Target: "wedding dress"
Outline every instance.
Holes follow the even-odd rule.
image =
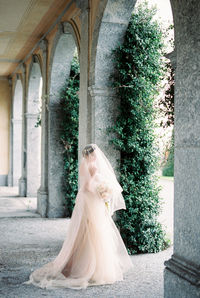
[[[130,256],[128,254],[126,248],[118,230],[111,216],[117,209],[126,209],[125,203],[121,193],[122,189],[117,180],[111,165],[103,153],[95,143],[95,150],[92,158],[82,158],[79,170],[80,184],[80,188],[76,198],[75,205],[68,228],[66,238],[58,255],[53,261],[34,271],[30,276],[29,281],[25,284],[32,284],[44,288],[54,288],[58,287],[67,288],[79,289],[94,285],[111,284],[117,281],[123,281],[123,274],[133,267]],[[99,186],[108,189],[106,198],[101,196],[101,191],[99,191]]]

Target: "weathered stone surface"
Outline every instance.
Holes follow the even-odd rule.
[[[175,234],[174,245],[174,252],[180,256],[185,258],[192,262],[193,262],[200,266],[200,260],[199,256],[200,252],[200,237],[198,237],[199,233],[200,205],[199,195],[200,191],[199,175],[200,171],[200,148],[194,148],[175,148],[175,155],[176,156],[175,163],[176,180],[175,189],[175,225],[174,230]]]
[[[27,196],[33,197],[37,195],[37,191],[39,187],[40,183],[40,168],[41,160],[40,162],[41,148],[41,131],[40,127],[35,127],[37,120],[37,114],[26,114],[27,122]]]
[[[97,143],[102,150],[103,150],[114,167],[116,167],[117,161],[120,157],[120,154],[108,143],[112,135],[108,135],[107,128],[111,126],[115,123],[118,110],[117,108],[120,103],[112,87],[111,77],[114,73],[114,64],[112,51],[119,45],[123,42],[123,38],[132,12],[136,1],[129,1],[125,0],[121,1],[115,1],[112,0],[108,1],[104,1],[99,7],[99,11],[97,17],[97,22],[94,29],[91,54],[90,67],[90,73],[89,88],[91,100],[87,102],[91,104],[91,108],[87,107],[87,111],[91,113],[91,127],[88,126],[91,131],[91,143]]]
[[[21,148],[22,140],[22,120],[20,119],[13,119],[12,124],[13,122],[13,185],[16,186],[17,186],[19,182],[19,178],[21,177],[21,158],[22,152]]]
[[[48,198],[48,194],[45,188],[44,191],[40,185],[40,188],[38,189],[37,196],[37,211],[41,216],[42,217],[47,217]]]
[[[52,107],[52,105],[49,109],[49,120],[50,118],[49,127],[49,136],[48,167],[48,202],[47,213],[48,217],[62,217],[64,214],[64,209],[63,205],[64,201],[64,193],[63,189],[64,181],[63,176],[64,166],[63,155],[64,147],[60,139],[62,131],[61,126],[62,121],[63,117],[61,107]]]
[[[22,85],[23,90],[22,109],[22,146],[21,165],[21,169],[22,173],[20,178],[19,181],[19,195],[23,197],[27,196],[26,195],[26,164],[27,160],[26,147],[27,142],[26,135],[27,131],[26,126],[26,118],[25,116],[27,104],[27,91],[26,72],[26,67],[24,63],[22,66]]]
[[[37,192],[37,211],[42,217],[46,217],[47,213],[48,193],[48,120],[47,101],[48,97],[47,96],[47,80],[46,76],[47,58],[47,41],[43,39],[40,43],[40,47],[42,51],[41,53],[43,60],[42,78],[43,80],[42,88],[41,105],[41,173],[40,186]]]
[[[91,100],[88,94],[88,73],[89,63],[88,65],[89,57],[89,49],[88,45],[89,35],[88,29],[89,23],[89,12],[87,8],[82,8],[81,15],[81,26],[80,57],[80,81],[79,104],[79,145],[78,143],[79,151],[79,161],[80,159],[82,150],[86,144],[91,143]]]
[[[116,117],[118,113],[118,109],[119,101],[116,97],[112,89],[106,88],[102,89],[93,87],[89,88],[92,101],[92,138],[93,142],[97,144],[104,153],[108,156],[111,163],[115,169],[117,165],[117,160],[120,156],[118,151],[114,150],[113,146],[108,143],[112,135],[108,133],[108,128],[111,127],[116,120]]]
[[[12,146],[11,150],[11,154],[10,158],[12,159],[12,164],[13,170],[12,168],[13,178],[13,184],[14,186],[18,185],[19,181],[19,177],[20,178],[22,173],[21,168],[22,144],[22,108],[23,94],[22,85],[20,80],[17,80],[16,82],[14,95],[13,97],[12,124],[11,122],[12,127],[11,134],[12,134],[11,139],[12,137],[11,146]]]
[[[200,165],[199,159],[200,151],[200,106],[199,102],[200,76],[200,66],[199,39],[198,30],[200,23],[200,2],[196,0],[192,1],[185,1],[171,0],[175,25],[175,45],[177,56],[177,60],[175,80],[175,183],[174,244],[174,254],[170,260],[166,262],[165,277],[165,297],[200,297],[200,274],[199,270],[200,262],[200,239],[199,235],[200,203],[199,197],[200,189],[199,179]]]
[[[25,115],[26,119],[26,128],[27,134],[26,139],[27,137],[26,149],[27,159],[26,168],[27,190],[27,196],[36,196],[40,184],[41,170],[41,128],[36,126],[38,116],[41,103],[42,78],[41,75],[40,67],[38,63],[34,62],[32,65],[29,82],[28,94],[27,103],[27,111]]]
[[[60,32],[54,42],[54,50],[51,59],[51,78],[49,84],[50,95],[48,105],[48,143],[45,145],[48,146],[48,159],[45,161],[48,162],[48,173],[44,173],[48,176],[48,200],[44,196],[43,205],[46,199],[47,207],[46,205],[47,216],[51,218],[56,217],[63,217],[64,213],[64,192],[63,188],[64,182],[63,178],[64,166],[63,155],[64,147],[60,139],[62,132],[63,112],[60,105],[61,101],[61,97],[60,95],[65,84],[70,74],[71,64],[75,51],[76,45],[75,41],[67,26],[65,26],[65,33]]]
[[[197,287],[193,285],[186,280],[180,277],[178,276],[180,275],[175,274],[171,271],[170,271],[166,268],[164,271],[164,297],[166,298],[170,298],[174,297],[179,298],[196,298],[200,297],[200,292],[199,287]]]

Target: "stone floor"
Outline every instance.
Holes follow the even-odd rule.
[[[155,254],[145,254],[130,256],[134,265],[134,269],[127,273],[124,277],[124,281],[116,283],[112,285],[96,286],[83,290],[62,289],[50,290],[41,289],[30,285],[24,285],[23,282],[27,280],[31,271],[53,259],[58,253],[65,238],[67,226],[69,223],[69,219],[44,219],[39,217],[35,212],[36,204],[36,199],[22,198],[17,197],[16,189],[0,188],[0,297],[18,298],[49,297],[55,298],[58,297],[96,297],[100,298],[104,297],[108,298],[121,297],[146,298],[163,298],[163,277],[164,261],[170,257],[172,253],[172,247],[162,252]],[[171,219],[165,217],[170,210],[170,200],[162,206],[166,215],[161,216],[161,221],[168,226],[169,235],[172,232],[169,223],[171,224]],[[162,195],[169,196],[169,190],[165,190]],[[168,182],[164,183],[165,187]]]

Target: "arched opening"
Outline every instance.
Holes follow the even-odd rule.
[[[64,166],[63,153],[65,149],[61,140],[61,136],[63,132],[62,124],[64,115],[61,103],[62,101],[61,95],[64,87],[69,77],[72,60],[77,47],[77,41],[75,41],[75,36],[72,28],[70,24],[64,24],[64,33],[61,27],[55,38],[50,60],[51,70],[49,78],[49,91],[48,114],[48,127],[42,129],[48,129],[48,158],[46,162],[48,162],[48,199],[43,204],[41,194],[38,198],[38,211],[42,216],[53,217],[63,217],[65,213],[64,202],[64,198],[65,196],[63,184],[67,182],[64,181]]]
[[[27,169],[26,167],[27,173],[27,196],[31,197],[35,197],[40,184],[41,168],[41,129],[39,125],[37,128],[37,122],[41,107],[42,80],[41,69],[40,71],[40,66],[35,56],[34,60],[31,66],[29,81],[28,91],[27,106],[26,118],[27,130],[26,138],[27,142],[27,152],[26,156],[27,160],[26,163]]]
[[[17,186],[20,178],[22,174],[22,159],[21,161],[22,155],[22,109],[23,93],[22,84],[20,79],[19,78],[16,82],[13,104],[13,115],[12,119],[13,131],[13,186]]]
[[[114,67],[112,54],[112,50],[118,45],[122,43],[123,37],[127,27],[129,19],[134,7],[136,1],[102,1],[101,10],[99,10],[99,23],[97,22],[94,31],[94,38],[91,53],[90,75],[89,88],[91,99],[92,123],[91,136],[92,142],[97,143],[100,145],[110,158],[113,165],[115,165],[115,160],[119,158],[109,145],[108,139],[106,133],[106,129],[115,122],[116,108],[120,103],[110,84],[110,77],[114,72]],[[149,1],[150,4],[155,4],[155,1]],[[169,210],[171,216],[173,211],[174,210]],[[171,221],[170,224],[172,226]]]

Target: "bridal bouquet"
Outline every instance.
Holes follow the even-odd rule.
[[[108,204],[110,199],[109,199],[111,194],[111,190],[108,185],[107,183],[103,182],[97,185],[97,192],[102,199],[104,200],[105,204],[107,207],[108,209]]]

